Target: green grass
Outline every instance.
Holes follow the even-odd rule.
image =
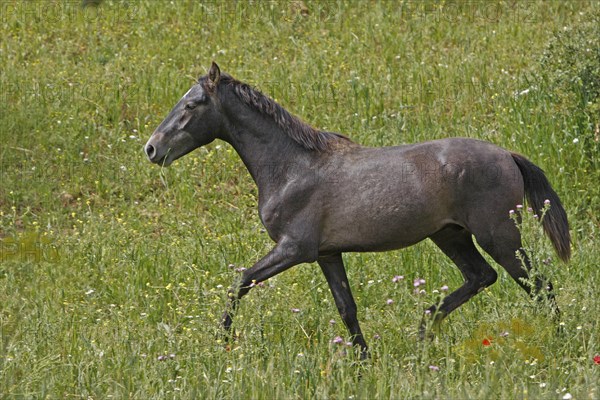
[[[146,2],[104,2],[97,8],[81,9],[79,2],[2,2],[0,25],[0,239],[0,398],[394,398],[556,398],[598,399],[600,368],[592,359],[600,353],[598,217],[599,213],[598,167],[587,156],[597,141],[573,141],[584,135],[569,109],[554,102],[554,88],[544,82],[540,60],[554,33],[599,10],[597,2],[414,2],[308,3],[296,2],[218,3]],[[164,171],[149,164],[141,150],[148,137],[197,76],[205,73],[212,60],[237,78],[257,86],[295,114],[318,127],[343,132],[364,145],[381,146],[455,136],[479,137],[522,153],[544,169],[563,200],[572,224],[575,257],[567,266],[554,261],[543,270],[553,280],[562,314],[562,333],[502,270],[496,285],[477,296],[446,320],[434,342],[417,341],[421,311],[438,300],[443,284],[455,289],[462,282],[458,270],[428,241],[405,250],[380,254],[346,254],[345,259],[364,331],[373,351],[370,362],[358,366],[350,348],[330,343],[335,336],[348,338],[322,275],[315,265],[300,265],[255,289],[243,300],[234,325],[240,339],[228,351],[215,338],[228,287],[238,274],[233,267],[249,267],[272,246],[256,214],[256,189],[238,157],[228,145],[219,142],[196,151]],[[425,278],[425,293],[414,294],[412,279]],[[405,280],[393,284],[393,275],[405,275]],[[540,244],[542,255],[553,254]],[[490,336],[492,346],[481,345]]]

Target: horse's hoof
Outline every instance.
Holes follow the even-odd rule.
[[[424,322],[422,322],[419,328],[419,334],[418,332],[419,339],[420,341],[424,341],[427,339],[431,341],[435,338],[434,329],[427,329],[427,324]]]
[[[371,358],[371,354],[370,353],[367,349],[362,349],[360,353],[360,361],[366,361],[370,359]]]

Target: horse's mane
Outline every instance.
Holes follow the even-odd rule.
[[[272,118],[277,125],[292,139],[306,149],[316,151],[325,151],[329,150],[341,141],[351,143],[350,139],[343,135],[332,132],[321,131],[309,125],[290,113],[275,101],[249,85],[240,81],[225,73],[221,73],[219,82],[219,86],[225,85],[231,88],[236,96],[245,104],[258,112],[262,115]],[[208,78],[206,76],[199,78],[199,83],[203,86],[205,90],[208,90]]]

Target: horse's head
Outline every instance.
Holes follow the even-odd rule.
[[[207,76],[202,78],[185,94],[151,136],[144,148],[146,154],[151,162],[165,166],[169,166],[172,162],[197,148],[212,142],[222,127],[222,119],[220,115],[220,105],[217,95],[217,89],[220,77],[220,71],[218,65],[213,62]]]

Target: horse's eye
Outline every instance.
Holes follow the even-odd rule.
[[[192,110],[197,107],[197,104],[193,102],[192,103],[188,103],[185,105],[185,109],[188,110]]]

